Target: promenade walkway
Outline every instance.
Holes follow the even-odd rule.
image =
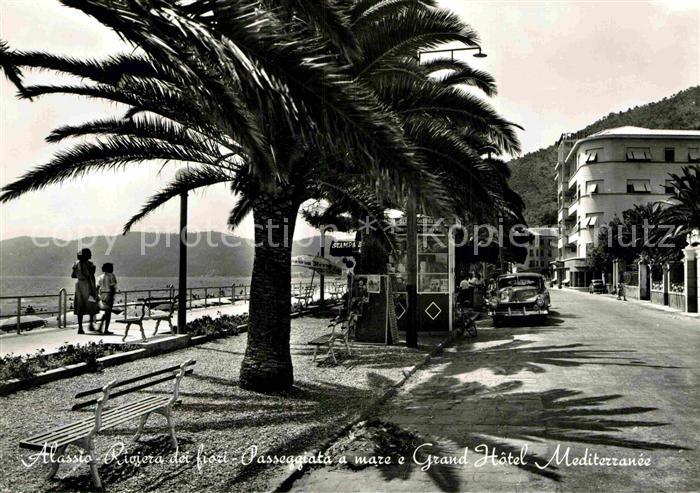
[[[65,328],[53,328],[37,329],[19,334],[11,333],[0,335],[0,357],[12,353],[16,355],[32,354],[42,348],[48,353],[54,352],[64,344],[85,344],[91,342],[121,342],[125,329],[125,325],[113,322],[120,316],[115,314],[110,325],[110,330],[115,335],[105,335],[87,332],[83,335],[77,334],[77,325],[70,325]],[[206,315],[215,317],[219,314],[235,315],[248,312],[248,301],[238,301],[234,304],[228,304],[197,308],[187,311],[187,322]],[[170,333],[167,323],[161,322],[158,334],[153,337],[156,321],[144,320],[144,331],[148,339],[163,337]],[[125,343],[135,343],[141,341],[140,331],[137,326],[132,325]],[[176,323],[177,311],[173,316],[173,323]],[[88,324],[84,322],[84,330]]]

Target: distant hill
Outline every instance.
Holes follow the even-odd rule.
[[[552,145],[548,147],[525,155],[509,163],[512,175],[510,181],[511,187],[523,197],[526,205],[525,218],[530,226],[556,226],[557,205],[556,200],[556,185],[553,178],[557,155],[556,145]],[[626,126],[694,130],[700,130],[700,86],[695,86],[660,101],[632,108],[622,112],[612,113],[581,130],[584,135],[589,135],[605,129]],[[561,129],[561,133],[577,131],[574,129]]]
[[[177,275],[179,250],[178,236],[174,234],[163,234],[132,232],[124,236],[98,237],[88,237],[68,242],[51,238],[18,237],[0,242],[0,276],[67,276],[81,246],[88,246],[93,251],[93,261],[99,266],[105,262],[112,262],[120,276],[135,277],[168,277]],[[188,250],[188,276],[205,276],[246,277],[251,275],[254,253],[254,248],[251,240],[217,232],[202,232],[198,238],[191,233],[189,240],[191,245]],[[293,245],[293,255],[307,254],[312,255],[318,253],[320,245],[320,236],[295,241]],[[327,235],[326,240],[327,252],[332,238]],[[306,274],[303,269],[298,274]]]

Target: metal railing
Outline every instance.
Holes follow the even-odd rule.
[[[62,288],[56,294],[0,296],[0,304],[14,306],[14,312],[7,314],[0,314],[0,322],[7,320],[15,320],[15,324],[3,324],[3,331],[8,332],[7,327],[14,325],[17,334],[21,333],[23,320],[27,322],[30,316],[43,319],[46,326],[68,327],[68,313],[73,307],[66,288]],[[234,304],[238,301],[250,302],[250,284],[234,284],[224,286],[202,286],[187,288],[187,310],[227,304]],[[147,304],[149,314],[159,300],[166,303],[177,297],[178,291],[174,286],[162,288],[116,291],[114,307],[122,310],[121,316],[128,317],[128,308],[140,305],[146,300],[154,300]],[[310,285],[302,281],[291,284],[291,298],[303,301],[306,306],[319,292],[319,284]],[[325,283],[325,295],[330,299],[339,298],[345,291],[347,283],[340,281],[332,282]],[[40,301],[41,304],[35,308],[32,304]]]

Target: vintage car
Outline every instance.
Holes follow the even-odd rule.
[[[546,286],[544,277],[540,274],[532,273],[516,273],[502,275],[497,277],[490,293],[489,308],[489,315],[493,318],[494,326],[498,326],[505,318],[526,317],[532,317],[541,320],[546,319],[550,306],[550,297]]]
[[[608,292],[607,287],[603,282],[601,279],[593,279],[589,286],[589,293],[593,294],[594,293],[606,293]]]

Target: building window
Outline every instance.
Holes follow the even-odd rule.
[[[598,161],[598,150],[589,150],[585,158],[585,162],[588,163],[593,163]]]
[[[587,193],[591,195],[596,194],[600,192],[602,188],[603,182],[602,180],[591,180],[593,181],[588,181],[586,186],[587,192]]]
[[[664,151],[664,158],[665,162],[675,162],[675,148],[665,148]]]
[[[602,215],[602,213],[596,213],[598,212],[594,213],[587,214],[584,224],[586,228],[593,228],[599,225],[599,220]]]
[[[627,180],[627,193],[651,193],[650,180]]]
[[[649,148],[628,148],[626,152],[626,157],[627,161],[651,161],[651,153]]]
[[[668,194],[675,195],[676,191],[674,184],[673,185],[674,181],[670,179],[666,179],[665,181],[664,188],[665,193]]]
[[[691,162],[700,162],[700,149],[698,148],[689,148],[688,151],[688,161]]]
[[[531,260],[529,262],[529,267],[533,267],[534,266],[534,262],[535,261]]]

